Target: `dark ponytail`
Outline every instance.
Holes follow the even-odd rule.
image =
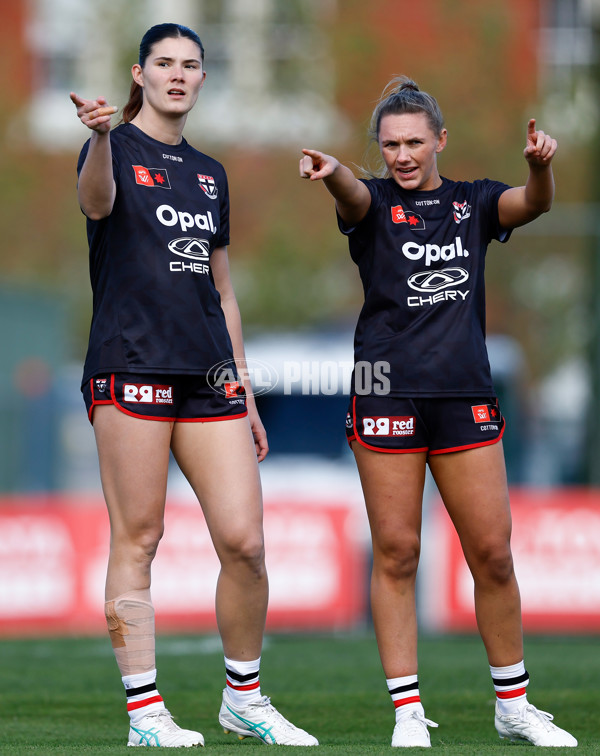
[[[144,35],[140,43],[138,63],[143,68],[147,58],[155,44],[166,38],[173,38],[186,37],[196,43],[199,48],[202,62],[204,61],[204,48],[198,34],[188,27],[179,24],[169,23],[163,23],[151,27]],[[129,99],[122,111],[121,122],[128,123],[133,120],[140,110],[143,104],[143,88],[133,80],[130,90]]]
[[[142,87],[134,81],[132,81],[130,89],[129,99],[122,111],[121,120],[122,123],[128,123],[133,120],[142,107],[143,101],[143,96]]]

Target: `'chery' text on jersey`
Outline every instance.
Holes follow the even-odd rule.
[[[365,294],[355,333],[355,361],[389,362],[390,396],[426,397],[494,394],[485,341],[485,307],[484,274],[486,249],[493,238],[505,243],[511,232],[498,226],[498,197],[509,185],[487,179],[473,182],[456,182],[443,178],[439,189],[424,191],[403,191],[393,179],[363,180],[373,199],[366,217],[353,228],[347,228],[338,216],[339,229],[348,236],[351,257],[358,266]]]
[[[229,244],[229,200],[227,179],[223,166],[212,158],[194,149],[184,140],[176,146],[156,141],[130,123],[115,128],[110,135],[113,159],[113,172],[117,190],[111,215],[99,221],[87,220],[93,305],[89,345],[84,368],[83,383],[98,373],[135,372],[203,374],[215,364],[232,358],[232,347],[209,263],[213,250]],[[89,140],[81,151],[77,167],[80,172],[89,148]]]

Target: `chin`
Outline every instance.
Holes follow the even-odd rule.
[[[419,178],[414,178],[406,179],[395,175],[394,177],[398,185],[403,188],[407,190],[417,190],[420,188],[421,182]]]

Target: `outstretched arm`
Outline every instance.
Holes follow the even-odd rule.
[[[109,133],[111,116],[118,110],[115,106],[108,106],[105,97],[99,97],[95,100],[86,100],[71,91],[70,98],[77,108],[77,114],[83,124],[91,130],[92,134],[87,155],[79,175],[78,188],[78,196],[81,208],[89,219],[98,220],[109,215],[113,207],[116,190],[112,169],[112,156]]]
[[[313,181],[322,179],[330,194],[335,198],[337,211],[344,222],[350,226],[354,225],[364,218],[368,211],[371,201],[371,195],[365,185],[356,178],[350,169],[343,165],[334,157],[315,150],[303,149],[304,157],[300,159],[300,175]]]
[[[509,189],[501,194],[498,204],[498,209],[500,225],[507,229],[524,225],[550,209],[554,195],[554,181],[551,162],[557,149],[557,141],[542,131],[535,130],[535,118],[528,121],[527,140],[524,156],[529,165],[529,175],[526,185]]]

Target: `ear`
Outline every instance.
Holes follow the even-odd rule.
[[[140,86],[143,87],[143,74],[142,67],[137,63],[132,66],[131,72],[133,80]]]
[[[444,127],[440,134],[436,148],[436,153],[441,153],[446,146],[447,142],[447,131]]]

